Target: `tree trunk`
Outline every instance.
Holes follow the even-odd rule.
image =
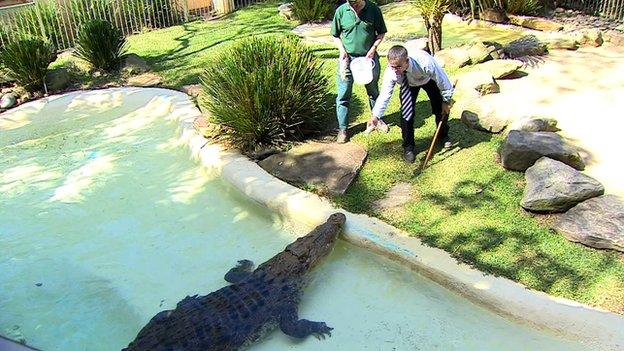
[[[424,22],[428,35],[428,42],[427,44],[431,55],[435,55],[435,53],[441,50],[442,46],[441,44],[442,40],[442,17],[439,18],[435,15],[432,22],[428,17],[424,18]]]

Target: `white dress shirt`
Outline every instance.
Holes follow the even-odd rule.
[[[432,79],[435,81],[441,93],[444,102],[449,102],[452,97],[454,89],[448,77],[444,71],[431,55],[422,50],[415,50],[409,53],[408,62],[408,67],[405,72],[410,87],[423,86]],[[390,100],[395,84],[399,83],[399,87],[403,82],[403,76],[396,73],[393,69],[388,66],[385,71],[379,96],[376,101],[372,111],[373,116],[377,118],[382,118]]]

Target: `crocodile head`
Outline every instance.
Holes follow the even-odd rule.
[[[336,240],[344,225],[347,217],[341,213],[334,213],[328,218],[326,222],[320,225],[307,235],[300,238],[286,247],[286,251],[294,255],[306,271],[314,267],[319,261],[330,253],[334,245]]]

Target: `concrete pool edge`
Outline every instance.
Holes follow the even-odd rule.
[[[576,339],[592,347],[603,350],[618,350],[624,348],[624,317],[611,312],[601,310],[570,300],[550,296],[545,293],[531,290],[508,279],[485,274],[464,264],[460,264],[445,251],[427,246],[418,239],[377,219],[364,215],[355,214],[336,208],[327,200],[292,186],[274,177],[246,157],[233,151],[224,150],[219,144],[211,144],[196,132],[192,125],[192,120],[182,121],[182,138],[189,144],[193,157],[199,159],[202,165],[214,171],[248,197],[289,219],[312,227],[324,221],[328,215],[339,210],[347,215],[347,224],[343,236],[350,242],[407,263],[427,277],[496,312],[527,323],[535,327],[549,329],[563,336]]]

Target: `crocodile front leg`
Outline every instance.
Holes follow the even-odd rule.
[[[325,322],[316,322],[303,319],[298,319],[297,307],[294,304],[285,308],[280,316],[280,329],[286,334],[292,337],[299,338],[304,338],[312,334],[319,339],[324,338],[326,333],[330,337],[332,328],[327,326]]]
[[[241,281],[250,275],[253,271],[254,264],[252,261],[244,259],[245,260],[239,260],[237,266],[231,269],[225,274],[224,279],[230,283],[235,284]]]

